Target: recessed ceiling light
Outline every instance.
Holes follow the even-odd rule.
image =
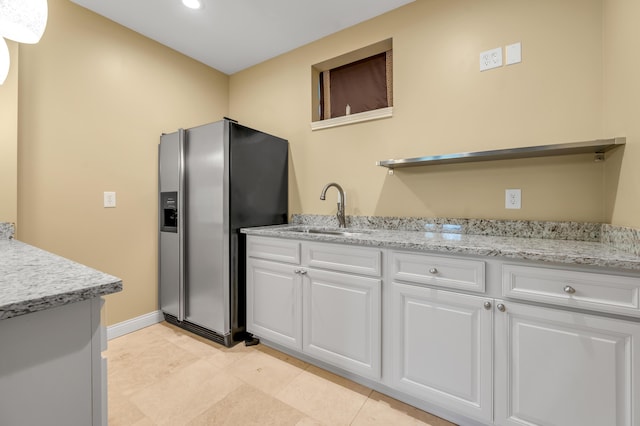
[[[199,0],[182,0],[183,5],[189,8],[194,9],[200,9],[202,6],[202,2]]]

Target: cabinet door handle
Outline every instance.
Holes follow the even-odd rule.
[[[568,285],[566,285],[563,289],[564,292],[568,294],[571,294],[575,293],[576,290],[572,287]]]
[[[501,312],[505,312],[506,310],[506,308],[504,304],[500,303],[496,305],[497,309]]]
[[[298,274],[299,273],[301,275],[306,275],[307,273],[307,271],[305,270],[299,270]]]
[[[483,305],[486,310],[490,310],[492,306],[491,302],[487,301],[483,303]]]
[[[429,273],[431,274],[435,274],[434,275],[438,273],[438,272],[437,268],[433,267],[429,269]]]

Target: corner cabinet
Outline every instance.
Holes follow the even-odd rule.
[[[633,322],[510,302],[497,301],[499,310],[496,314],[496,381],[495,388],[496,412],[495,423],[499,425],[574,425],[579,426],[626,425],[638,425],[640,372],[640,326]]]
[[[247,247],[247,330],[261,338],[301,352],[342,369],[373,379],[379,379],[381,374],[381,250],[330,244],[311,243],[255,237],[249,237]]]

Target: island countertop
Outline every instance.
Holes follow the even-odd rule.
[[[499,236],[397,230],[345,229],[355,233],[348,236],[304,232],[310,229],[320,229],[338,230],[333,228],[299,225],[278,225],[272,226],[241,229],[243,233],[250,235],[324,242],[342,243],[387,248],[426,251],[434,253],[499,257],[517,260],[527,260],[620,269],[632,271],[640,271],[640,257],[599,242]]]
[[[31,313],[122,291],[122,280],[118,278],[16,240],[0,240],[0,320]]]

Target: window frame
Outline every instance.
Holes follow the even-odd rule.
[[[382,41],[311,66],[312,74],[312,116],[311,129],[316,130],[390,117],[393,115],[393,57],[392,38]],[[320,77],[321,73],[385,52],[387,53],[386,64],[388,107],[371,110],[332,118],[320,119],[321,113],[319,109],[325,107],[320,102],[320,90],[323,90],[324,84],[320,82]],[[328,72],[323,74],[327,76]]]

